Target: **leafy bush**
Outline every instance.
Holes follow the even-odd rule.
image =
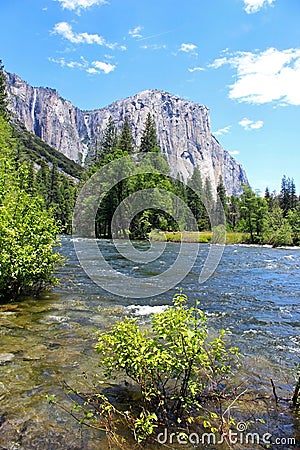
[[[46,286],[55,282],[53,272],[57,264],[62,260],[58,253],[53,253],[52,248],[56,241],[56,235],[59,229],[46,211],[42,209],[41,201],[36,198],[32,198],[24,192],[15,190],[6,196],[5,200],[0,207],[1,214],[0,221],[0,298],[5,297],[9,299],[14,298],[22,294],[37,293]]]
[[[179,293],[173,297],[173,306],[160,313],[154,314],[151,329],[143,329],[138,326],[136,319],[126,318],[118,323],[108,332],[98,334],[97,351],[101,356],[100,362],[105,369],[106,376],[110,377],[117,372],[123,372],[139,386],[141,394],[141,402],[142,412],[138,420],[136,430],[138,440],[144,440],[147,434],[151,435],[158,424],[180,424],[184,426],[193,421],[199,414],[202,408],[202,401],[208,395],[218,394],[221,381],[225,379],[231,371],[231,362],[237,355],[237,349],[233,347],[226,349],[224,338],[226,332],[222,329],[220,335],[212,340],[208,340],[207,320],[205,315],[197,306],[188,308],[186,295]],[[137,434],[140,429],[141,435]]]

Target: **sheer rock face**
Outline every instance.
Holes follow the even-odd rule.
[[[152,115],[156,125],[159,144],[162,152],[169,159],[172,175],[180,175],[185,181],[192,175],[194,166],[199,167],[203,181],[207,176],[215,187],[221,175],[223,179],[228,194],[237,194],[241,192],[241,183],[248,183],[246,174],[242,168],[219,143],[211,133],[209,111],[205,106],[185,100],[162,91],[154,90],[146,90],[132,97],[117,101],[107,107],[91,111],[83,111],[75,107],[68,101],[59,96],[55,90],[48,88],[35,88],[30,86],[15,75],[7,74],[8,82],[8,90],[11,110],[24,124],[28,130],[34,133],[47,143],[74,161],[84,163],[86,156],[92,156],[111,115],[116,125],[120,130],[127,116],[131,125],[136,145],[139,146],[144,124],[149,111]],[[172,156],[176,156],[175,163]]]

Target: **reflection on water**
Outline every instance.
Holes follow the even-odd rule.
[[[63,238],[62,251],[68,259],[66,266],[60,270],[61,284],[51,293],[45,294],[39,300],[27,298],[18,303],[0,305],[0,449],[51,449],[61,448],[76,449],[105,449],[105,445],[99,436],[86,430],[81,438],[77,427],[68,416],[47,404],[45,397],[48,392],[62,397],[61,385],[64,380],[70,385],[81,388],[85,385],[84,373],[100,374],[93,346],[96,340],[95,329],[107,329],[114,320],[128,314],[135,314],[143,321],[148,320],[149,314],[162,310],[171,303],[172,291],[158,297],[141,300],[115,297],[95,285],[81,269],[69,238]],[[208,245],[201,245],[198,259],[191,272],[180,284],[192,304],[197,297],[203,310],[207,312],[211,329],[230,328],[232,343],[239,346],[245,356],[245,370],[238,376],[246,381],[250,387],[269,389],[269,379],[273,377],[280,394],[287,395],[292,383],[291,368],[299,361],[300,351],[299,329],[300,325],[300,251],[296,249],[273,249],[261,247],[228,246],[214,276],[203,284],[198,283],[199,274],[208,250]],[[115,250],[110,242],[102,243],[114,268],[124,273],[138,276],[161,271],[161,266],[171,264],[179,244],[168,243],[163,257],[148,267],[129,264],[121,258],[114,258]],[[299,418],[292,418],[288,409],[279,416],[281,429],[287,435],[294,434]],[[275,412],[275,422],[279,419]]]

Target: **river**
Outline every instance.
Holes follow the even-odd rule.
[[[97,364],[98,358],[93,348],[96,341],[95,330],[107,329],[114,320],[132,313],[145,322],[151,313],[158,311],[171,304],[172,296],[180,287],[188,296],[191,305],[199,298],[201,308],[208,314],[210,329],[229,328],[231,343],[239,347],[244,359],[244,372],[248,377],[248,383],[268,389],[271,377],[278,388],[278,395],[285,394],[292,388],[294,364],[300,362],[300,248],[275,249],[266,247],[242,246],[226,246],[219,265],[211,277],[199,285],[199,273],[209,246],[205,244],[200,245],[197,260],[185,279],[168,291],[157,296],[141,299],[132,299],[111,294],[92,281],[82,269],[76,255],[71,237],[62,237],[61,253],[66,257],[66,265],[59,270],[60,283],[52,292],[43,294],[39,299],[26,298],[19,302],[0,305],[0,425],[0,449],[106,449],[102,439],[85,431],[81,437],[77,426],[70,417],[54,406],[49,406],[45,399],[46,394],[55,394],[64,402],[63,382],[83,390],[86,382],[86,373],[95,374],[99,372]],[[127,275],[135,272],[135,277],[146,277],[161,272],[162,268],[172,264],[180,244],[172,243],[167,244],[162,258],[145,266],[128,264],[116,251],[112,243],[106,241],[101,243],[114,270]],[[280,428],[284,436],[299,436],[299,419],[286,408],[281,414]],[[138,250],[146,249],[147,243],[138,243]],[[294,446],[274,446],[270,448],[298,448]]]

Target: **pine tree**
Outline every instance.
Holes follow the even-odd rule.
[[[133,153],[134,149],[134,144],[132,132],[129,122],[128,118],[126,117],[124,124],[122,128],[118,144],[118,148],[128,153]]]
[[[154,122],[153,121],[150,112],[149,112],[146,119],[145,125],[141,139],[140,150],[140,151],[145,153],[150,152],[159,152],[160,150],[157,140],[157,135]]]
[[[217,187],[217,193],[220,200],[224,209],[225,212],[227,208],[226,198],[227,199],[226,193],[226,189],[222,178],[221,175],[220,175]]]
[[[106,156],[113,153],[117,149],[118,141],[118,136],[117,129],[114,123],[112,116],[110,116],[106,127],[103,133],[103,138],[99,148],[96,152],[96,161],[95,161],[97,166],[101,166],[104,164],[104,160]]]
[[[296,189],[295,184],[293,179],[288,178],[284,175],[281,182],[281,189],[279,197],[279,202],[280,206],[283,211],[284,217],[287,215],[288,211],[293,209],[296,207],[297,203]]]

